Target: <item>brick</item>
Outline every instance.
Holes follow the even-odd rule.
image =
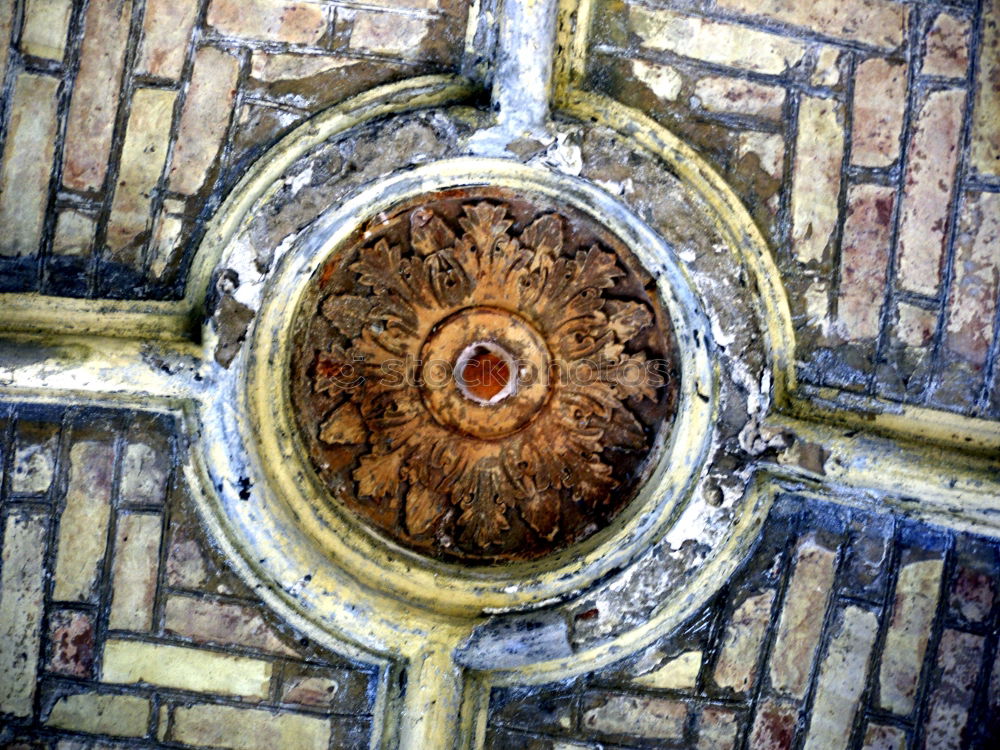
[[[186,194],[193,194],[199,191],[218,154],[229,124],[235,95],[240,63],[236,57],[212,47],[203,47],[197,51],[190,85],[184,105],[169,174],[169,183],[172,190]]]
[[[239,37],[300,44],[314,44],[322,38],[327,28],[327,19],[323,6],[317,3],[299,2],[284,2],[280,0],[211,0],[206,21],[221,33]]]
[[[69,481],[66,493],[66,505],[60,519],[55,584],[52,598],[63,601],[87,601],[92,595],[105,553],[108,523],[110,518],[110,504],[114,454],[113,445],[108,442],[88,441],[74,443],[70,451]]]
[[[330,721],[319,717],[216,705],[178,706],[174,711],[170,737],[172,741],[191,745],[230,748],[234,750],[271,750],[275,748],[295,748],[299,750],[326,750],[330,744]]]
[[[751,15],[763,19],[771,19],[793,25],[805,27],[821,34],[877,46],[896,47],[903,43],[907,25],[908,11],[906,6],[887,0],[817,0],[811,2],[790,2],[786,0],[716,0],[718,8]]]
[[[45,577],[44,560],[48,530],[46,517],[16,510],[7,517],[4,533],[0,574],[0,676],[0,714],[8,713],[18,717],[26,717],[32,715],[36,681],[36,670],[41,641],[41,625]]]
[[[71,0],[28,0],[25,9],[24,24],[21,37],[21,49],[28,55],[62,61],[73,4]]]
[[[124,737],[140,737],[146,735],[151,705],[149,699],[125,695],[105,695],[94,693],[80,693],[59,698],[53,706],[46,722],[48,726],[75,731]]]
[[[898,157],[907,95],[907,69],[905,63],[876,58],[872,58],[862,62],[856,69],[853,103],[851,162],[858,165],[873,167],[888,166],[894,163]]]
[[[175,267],[178,256],[182,251],[184,246],[184,222],[182,218],[170,215],[164,211],[160,213],[155,226],[149,248],[149,275],[157,280],[163,278],[169,270]]]
[[[286,675],[281,694],[281,702],[327,708],[334,708],[341,713],[365,713],[370,710],[369,689],[370,678],[366,673],[351,669],[325,670],[318,674],[312,671],[308,673]]]
[[[160,644],[111,639],[105,643],[102,666],[102,681],[109,683],[135,684],[140,683],[191,691],[263,699],[268,696],[273,666],[270,662],[239,656],[233,656],[204,650]]]
[[[995,126],[1000,119],[1000,53],[1000,0],[985,0],[981,10],[983,22],[978,55],[978,67],[975,82],[972,133],[969,155],[969,163],[972,170],[983,176],[1000,176],[1000,130]]]
[[[714,706],[705,706],[701,712],[698,727],[698,738],[696,750],[730,750],[734,749],[739,727],[739,722],[737,714],[731,710]]]
[[[990,615],[996,595],[996,578],[994,573],[963,566],[958,569],[950,594],[950,604],[966,620],[973,623],[983,622]]]
[[[941,677],[931,696],[928,713],[924,727],[927,748],[957,748],[965,746],[963,740],[971,711],[976,697],[975,688],[984,648],[984,637],[946,629],[942,635],[938,651],[937,662]]]
[[[930,343],[937,326],[937,313],[933,311],[924,309],[907,303],[900,303],[898,307],[895,332],[897,339],[909,347],[918,348],[926,347]]]
[[[848,190],[847,209],[842,242],[838,315],[843,335],[850,340],[874,339],[879,334],[879,321],[888,270],[893,208],[896,193],[892,188],[873,185],[855,185]]]
[[[900,221],[898,283],[904,289],[933,296],[937,294],[940,283],[950,201],[955,176],[965,95],[960,89],[930,92],[920,109],[907,163]]]
[[[85,191],[94,191],[102,188],[109,158],[118,103],[118,97],[132,10],[132,0],[93,0],[88,5],[85,19],[79,71],[76,77],[72,95],[65,139],[63,182],[69,188]]]
[[[68,209],[60,212],[58,216],[52,246],[52,252],[57,255],[68,256],[87,256],[91,254],[96,226],[93,218],[75,210]]]
[[[684,79],[674,67],[668,65],[648,62],[640,60],[631,60],[631,66],[633,75],[653,92],[659,98],[666,101],[675,101],[680,93],[684,83]]]
[[[695,687],[702,662],[702,651],[689,651],[677,656],[658,669],[642,675],[632,680],[635,684],[645,687],[680,690],[691,689]]]
[[[695,85],[694,91],[700,102],[701,107],[712,112],[730,113],[756,116],[777,121],[781,118],[785,99],[785,90],[781,87],[765,85],[738,79],[723,77],[706,77],[699,80]]]
[[[979,367],[985,365],[993,337],[993,326],[1000,283],[1000,193],[965,193],[955,242],[954,273],[948,304],[946,339],[947,348],[967,361]]]
[[[926,38],[926,46],[922,66],[922,74],[959,78],[965,77],[968,66],[968,43],[970,27],[967,20],[945,13],[940,13],[935,20]]]
[[[793,706],[768,699],[759,705],[754,719],[749,746],[756,750],[789,750],[794,740],[796,731],[797,709]]]
[[[668,699],[618,695],[591,695],[586,700],[582,710],[582,727],[589,732],[655,739],[681,738],[687,715],[687,707],[683,702]]]
[[[737,157],[741,160],[749,158],[755,159],[760,170],[771,178],[771,184],[763,189],[761,197],[766,197],[768,207],[773,215],[777,213],[780,201],[781,187],[783,181],[785,149],[784,139],[780,135],[751,131],[739,133],[737,144]]]
[[[309,78],[341,68],[354,66],[359,61],[341,57],[322,55],[306,55],[270,52],[254,50],[251,61],[251,78],[264,83]]]
[[[0,239],[0,256],[22,256],[34,254],[39,250],[47,202],[57,129],[57,91],[59,82],[54,78],[21,72],[16,79],[10,107],[10,116],[0,178],[0,226],[5,227]]]
[[[89,614],[68,610],[52,612],[49,618],[50,657],[47,669],[56,673],[75,677],[88,678],[92,677],[95,644],[94,623]]]
[[[718,64],[772,74],[780,74],[799,63],[805,53],[805,47],[798,42],[768,33],[680,14],[660,9],[654,11],[640,6],[629,6],[629,29],[640,37],[642,45],[648,49],[671,52],[682,56]]]
[[[848,747],[854,720],[866,682],[869,658],[878,631],[878,620],[873,613],[849,605],[841,612],[839,627],[835,630],[826,655],[821,665],[804,750],[821,750],[838,747]]]
[[[135,505],[161,505],[165,495],[172,457],[169,446],[165,441],[149,442],[141,442],[137,439],[128,443],[124,451],[120,496],[123,502]]]
[[[925,560],[906,564],[900,568],[894,599],[893,611],[883,650],[879,681],[879,705],[895,714],[908,715],[912,710],[926,651],[931,626],[938,601],[943,565],[942,560]]]
[[[167,632],[189,638],[199,643],[234,644],[293,656],[297,653],[286,646],[264,619],[259,609],[255,607],[177,595],[167,598],[164,627]]]
[[[840,48],[828,46],[824,46],[819,51],[814,71],[810,80],[813,85],[832,87],[837,86],[841,81],[842,72],[840,67],[844,54]]]
[[[154,192],[158,185],[166,158],[176,92],[157,89],[139,88],[133,93],[132,105],[121,153],[121,160],[107,232],[107,245],[114,261],[134,266],[141,261],[136,244],[141,242],[151,223],[150,208]]]
[[[47,493],[52,483],[58,446],[58,429],[56,425],[48,423],[21,423],[18,428],[11,474],[11,491],[15,493],[37,495]]]
[[[907,750],[906,735],[904,731],[896,727],[874,724],[870,724],[866,730],[864,741],[863,750]]]
[[[144,14],[143,35],[136,66],[138,72],[177,81],[181,76],[193,27],[197,17],[200,3],[196,0],[148,0]]]
[[[734,612],[727,625],[719,658],[715,668],[714,681],[720,687],[742,692],[749,690],[755,682],[761,647],[771,615],[775,592],[770,590],[747,598]]]
[[[113,571],[113,592],[108,627],[114,629],[145,631],[151,629],[159,559],[162,519],[159,514],[126,514],[119,516],[116,532]]]
[[[429,19],[374,12],[356,11],[350,37],[349,46],[351,50],[404,58],[409,59],[419,57],[422,50],[422,44],[430,31]]]
[[[775,690],[799,698],[804,696],[820,635],[827,602],[834,578],[836,553],[818,544],[812,536],[799,543],[796,553],[795,567],[786,595],[779,622],[777,637],[771,653],[769,669],[772,686]]]
[[[842,108],[836,101],[805,96],[801,99],[792,190],[792,239],[796,258],[803,263],[823,261],[838,218],[837,202],[840,185],[840,173],[844,150],[844,139],[842,123]]]

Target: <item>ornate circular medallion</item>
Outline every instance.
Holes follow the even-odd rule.
[[[367,222],[318,269],[298,311],[291,367],[293,405],[306,449],[333,502],[343,504],[375,528],[405,546],[443,560],[479,563],[534,559],[585,538],[604,527],[630,501],[663,444],[677,401],[677,356],[672,327],[650,277],[621,241],[581,212],[545,198],[498,188],[468,188],[431,193],[400,204]]]

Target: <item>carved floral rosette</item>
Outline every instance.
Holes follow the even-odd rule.
[[[318,270],[301,310],[292,366],[293,405],[306,447],[334,502],[340,502],[398,543],[440,559],[476,563],[533,559],[579,541],[604,527],[629,503],[663,441],[676,404],[676,354],[670,322],[654,294],[655,284],[619,241],[580,212],[492,187],[439,192],[410,202],[372,220]]]

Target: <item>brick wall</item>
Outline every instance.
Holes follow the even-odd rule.
[[[988,748],[1000,741],[1000,662],[997,658],[1000,546],[996,541],[790,495],[779,499],[766,522],[759,547],[728,585],[677,633],[622,663],[563,685],[495,690],[492,694],[488,748],[550,750],[613,748],[673,748],[769,750],[851,748]]]
[[[47,409],[2,405],[0,425],[0,747],[69,750],[101,747],[212,746],[267,750],[279,747],[331,750],[368,747],[378,670],[324,651],[278,621],[261,605],[257,597],[221,565],[202,533],[175,469],[174,422],[149,415],[82,409]]]
[[[184,270],[205,220],[255,157],[292,127],[314,113],[380,83],[454,67],[463,48],[466,8],[463,0],[375,0],[365,3],[319,0],[0,0],[0,227],[0,291],[31,291],[82,297],[171,298],[182,294]]]
[[[983,416],[1000,415],[998,295],[1000,284],[1000,117],[1000,4],[995,0],[946,2],[723,0],[599,0],[592,30],[586,85],[648,113],[697,147],[722,173],[746,203],[772,243],[789,296],[796,329],[800,378],[808,384]]]

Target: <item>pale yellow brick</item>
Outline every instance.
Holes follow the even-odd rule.
[[[268,696],[273,667],[270,662],[241,656],[233,656],[205,650],[161,644],[112,639],[105,644],[101,675],[104,682],[129,684],[142,683],[191,691],[262,699]]]
[[[46,723],[49,727],[96,734],[104,734],[119,737],[140,737],[146,734],[149,721],[150,701],[140,697],[124,695],[105,695],[94,693],[80,693],[59,698],[53,706]]]
[[[913,707],[934,614],[937,608],[943,567],[942,560],[926,560],[907,564],[900,568],[896,589],[892,617],[883,649],[879,679],[879,705],[895,714],[908,715]]]
[[[758,660],[761,647],[771,615],[775,592],[770,590],[747,598],[735,611],[727,624],[721,652],[714,673],[714,681],[721,687],[743,692],[752,688],[756,677]]]
[[[710,76],[698,80],[693,90],[700,102],[701,107],[709,111],[757,116],[769,119],[781,119],[785,98],[785,90],[780,87],[766,85],[734,78]]]
[[[135,504],[153,504],[162,502],[165,494],[168,477],[170,456],[169,445],[161,444],[155,446],[137,440],[128,443],[124,451],[120,495],[123,502]]]
[[[897,47],[903,42],[907,26],[908,8],[903,4],[886,0],[717,0],[717,7],[808,28],[823,34],[878,46]]]
[[[665,10],[653,10],[640,6],[629,6],[629,29],[637,34],[645,48],[668,51],[683,56],[719,64],[774,74],[781,73],[797,64],[805,54],[805,47],[796,41],[771,34],[734,25],[710,21]]]
[[[871,724],[867,727],[864,739],[863,750],[907,750],[906,733],[899,728],[885,725]]]
[[[191,195],[200,189],[217,156],[228,127],[236,91],[236,83],[239,70],[239,59],[225,52],[211,47],[202,47],[197,53],[191,82],[184,105],[169,174],[170,189]]]
[[[355,16],[350,38],[350,48],[354,50],[407,58],[418,57],[421,51],[421,44],[429,32],[430,19],[373,12],[358,11]]]
[[[90,0],[86,14],[79,70],[74,83],[65,139],[63,182],[69,188],[87,191],[99,190],[103,184],[108,164],[119,97],[119,89],[131,17],[132,0]]]
[[[93,218],[75,210],[67,209],[59,213],[52,245],[52,252],[57,255],[72,256],[85,256],[90,254],[95,232],[95,223]]]
[[[897,338],[909,347],[920,348],[929,344],[936,329],[937,313],[933,311],[924,309],[907,303],[900,303],[898,310],[898,319],[896,325],[896,332]]]
[[[27,54],[54,60],[62,60],[65,46],[72,7],[71,0],[28,0],[25,6],[25,17],[21,40],[21,48]]]
[[[702,662],[702,651],[690,651],[679,655],[657,669],[634,679],[633,682],[638,685],[660,689],[691,689],[695,687]]]
[[[814,71],[811,77],[811,84],[818,86],[835,86],[841,82],[840,64],[844,54],[840,48],[828,46],[824,46],[818,52]]]
[[[740,725],[739,719],[736,713],[728,708],[709,705],[702,709],[699,722],[697,750],[734,750],[736,740]]]
[[[195,705],[190,707],[180,706],[175,709],[170,739],[184,744],[243,750],[273,750],[277,748],[294,748],[298,750],[327,750],[330,740],[330,722],[320,717],[214,705]]]
[[[223,34],[265,40],[303,44],[314,44],[322,38],[327,28],[327,15],[321,3],[295,2],[288,0],[212,0],[208,10],[207,22]]]
[[[660,98],[667,101],[672,101],[676,100],[683,86],[683,79],[679,72],[673,67],[665,64],[651,63],[640,60],[632,60],[631,65],[633,74]]]
[[[843,118],[842,107],[836,101],[805,96],[801,99],[799,116],[792,190],[793,245],[796,258],[803,263],[823,261],[839,214],[837,202],[840,185],[840,174],[844,150]]]
[[[978,53],[978,64],[975,82],[975,97],[973,107],[972,139],[969,154],[969,160],[971,168],[983,176],[1000,176],[1000,128],[996,127],[1000,119],[1000,35],[1000,0],[985,0],[982,9],[983,25]]]
[[[57,132],[57,80],[49,77],[21,72],[16,79],[10,107],[10,117],[0,176],[0,235],[0,256],[24,256],[36,253],[39,248],[45,214]]]
[[[251,61],[251,79],[267,83],[285,80],[295,80],[310,77],[341,68],[358,64],[357,60],[327,55],[310,55],[279,53],[271,53],[264,51],[254,51]]]
[[[113,592],[109,623],[111,629],[147,631],[151,626],[158,567],[162,520],[159,514],[127,514],[119,517],[116,532],[113,571]]]
[[[928,34],[922,68],[924,74],[948,77],[965,77],[968,65],[968,45],[970,26],[968,21],[946,13],[941,13],[936,18]]]
[[[817,543],[811,536],[798,543],[794,572],[787,590],[780,618],[777,636],[771,654],[769,668],[771,683],[774,690],[800,699],[804,696],[820,636],[828,598],[832,587],[835,570],[836,553]]]
[[[66,493],[65,508],[60,518],[54,599],[64,601],[84,601],[91,597],[105,553],[108,522],[110,517],[110,501],[114,451],[111,442],[83,441],[71,446],[69,458],[69,481]]]
[[[844,610],[820,669],[804,750],[825,750],[848,747],[854,719],[866,681],[869,657],[878,631],[878,621],[875,614],[850,605]]]
[[[161,176],[166,157],[176,92],[157,89],[138,88],[134,93],[121,156],[121,162],[108,227],[106,240],[112,258],[121,263],[135,265],[139,260],[135,242],[151,225],[150,209],[153,193]]]
[[[175,80],[180,79],[193,26],[197,18],[199,3],[195,0],[148,0],[144,16],[142,42],[137,63],[137,71],[147,74]]]
[[[892,215],[895,198],[894,188],[874,185],[857,185],[850,188],[842,243],[838,315],[843,335],[851,341],[874,339],[879,333],[879,320],[888,272]]]
[[[183,219],[161,212],[157,220],[149,248],[149,274],[155,278],[162,278],[182,249],[184,224]]]
[[[875,58],[864,61],[858,65],[855,76],[853,123],[852,129],[851,161],[855,164],[874,167],[891,165],[898,157],[907,92],[907,72],[906,63]]]
[[[930,93],[920,110],[907,161],[900,223],[898,257],[898,283],[904,289],[933,296],[937,293],[941,278],[950,202],[956,171],[961,132],[962,117],[966,95],[964,91],[955,89]]]
[[[44,423],[23,423],[19,425],[10,475],[10,486],[12,493],[40,495],[48,491],[52,483],[58,446],[58,431],[55,425]]]
[[[0,679],[0,714],[8,713],[18,717],[31,716],[36,685],[36,671],[40,646],[45,576],[44,563],[47,534],[47,521],[44,516],[15,510],[7,518],[4,534],[0,575]]]
[[[609,734],[625,734],[652,739],[668,739],[681,737],[687,717],[687,706],[682,702],[668,699],[621,695],[599,695],[591,705],[584,704],[581,722],[584,730]]]

